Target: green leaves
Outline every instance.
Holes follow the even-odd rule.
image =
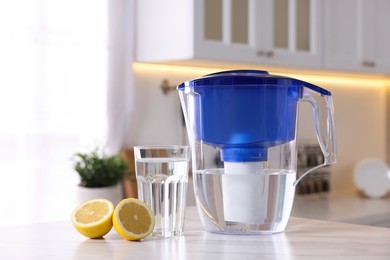
[[[111,186],[116,184],[121,181],[124,175],[128,168],[127,162],[118,155],[109,156],[102,152],[100,154],[98,148],[95,148],[92,152],[88,153],[76,153],[74,159],[75,163],[74,168],[79,174],[81,179],[81,186],[88,187],[102,187]]]

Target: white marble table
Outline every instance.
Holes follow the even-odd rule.
[[[118,236],[113,229],[104,239],[87,239],[78,234],[69,221],[45,223],[22,226],[4,227],[0,228],[0,259],[144,259],[249,259],[386,259],[390,259],[390,229],[331,222],[298,218],[291,218],[285,233],[267,236],[245,236],[212,234],[202,231],[195,208],[191,207],[187,212],[185,236],[163,239],[149,238],[141,242],[126,241]]]

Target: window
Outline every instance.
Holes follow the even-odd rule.
[[[94,144],[104,144],[107,133],[107,98],[109,50],[108,33],[109,5],[118,1],[96,0],[35,0],[21,0],[13,1],[0,1],[0,163],[0,199],[3,209],[0,223],[8,224],[60,219],[67,219],[74,205],[75,188],[79,180],[72,168],[71,158],[74,153],[88,147],[92,149]]]

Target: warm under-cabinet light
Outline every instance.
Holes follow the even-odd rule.
[[[204,67],[186,66],[172,65],[162,64],[140,63],[133,63],[133,66],[136,70],[149,72],[150,71],[162,71],[174,73],[186,73],[197,74],[200,76],[219,71],[228,70],[225,68],[220,68]]]
[[[390,77],[362,74],[351,74],[336,72],[327,72],[327,73],[304,70],[295,70],[292,72],[287,69],[276,68],[278,69],[269,68],[269,73],[295,78],[318,85],[354,87],[377,88],[390,87]],[[165,64],[143,63],[133,63],[133,66],[136,71],[142,71],[146,72],[161,71],[169,73],[187,73],[192,74],[195,76],[202,76],[210,73],[237,68],[207,67],[185,66]],[[252,65],[251,70],[255,67]]]

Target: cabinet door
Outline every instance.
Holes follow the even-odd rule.
[[[337,0],[327,0],[325,4],[325,51],[324,64],[326,68],[336,69],[359,70],[363,59],[362,36],[362,9],[357,0],[345,0],[341,1]]]
[[[264,63],[279,65],[290,65],[308,67],[321,67],[321,21],[320,2],[317,0],[263,0],[258,2],[258,11],[262,18],[258,27],[258,40],[259,44],[257,54]]]
[[[355,71],[390,73],[390,68],[390,1],[386,0],[377,0],[373,1],[361,0],[327,0],[325,3],[325,33],[326,37],[325,46],[325,68]]]
[[[186,60],[193,57],[193,11],[192,2],[188,0],[171,0],[167,1],[155,0],[143,0],[136,3],[136,36],[134,40],[136,41],[136,60],[142,62],[165,62]]]
[[[390,73],[390,1],[386,0],[376,0],[374,1],[362,1],[363,18],[362,27],[364,36],[362,40],[363,54],[362,66],[366,68],[369,71],[380,72],[388,74]]]
[[[194,56],[198,59],[216,60],[239,61],[244,62],[254,60],[256,51],[254,39],[254,34],[253,13],[252,13],[254,2],[253,0],[194,0],[195,13],[194,20],[195,33],[194,42]]]

